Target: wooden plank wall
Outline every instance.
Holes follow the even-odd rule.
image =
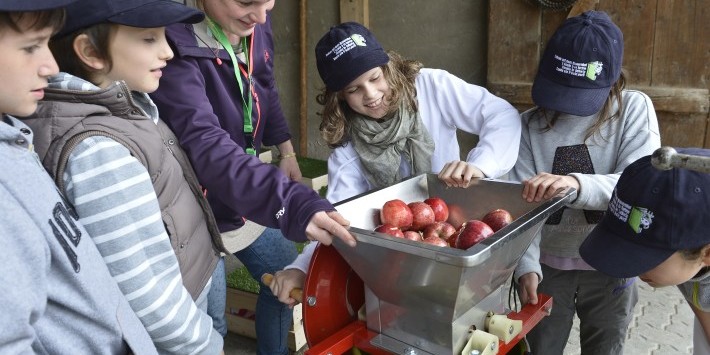
[[[647,92],[655,106],[661,131],[662,144],[680,147],[710,147],[710,130],[708,126],[710,103],[710,12],[705,0],[601,0],[591,3],[598,10],[606,11],[623,32],[625,41],[624,68],[627,75],[627,86]],[[568,15],[567,11],[544,11],[526,0],[490,0],[489,17],[488,71],[488,86],[491,91],[508,100],[521,110],[527,109],[533,105],[530,95],[531,84],[537,70],[537,63],[550,36]]]

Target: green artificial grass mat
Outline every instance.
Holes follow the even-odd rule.
[[[250,274],[247,270],[245,266],[241,266],[226,276],[227,287],[253,293],[258,294],[260,289],[260,283],[255,280]],[[306,244],[307,243],[296,243],[297,252],[301,253]]]

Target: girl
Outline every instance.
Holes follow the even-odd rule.
[[[513,165],[517,156],[520,122],[517,110],[504,100],[493,95],[484,88],[470,84],[442,70],[422,69],[421,63],[404,59],[394,52],[386,53],[369,30],[360,24],[351,22],[334,26],[321,38],[316,47],[316,58],[319,73],[326,87],[317,100],[324,106],[320,128],[322,137],[334,150],[328,160],[328,200],[336,202],[376,188],[389,186],[408,176],[435,171],[448,186],[466,187],[473,178],[498,177],[506,173]],[[277,273],[272,288],[283,302],[294,303],[287,295],[293,287],[301,287],[316,243],[311,243],[287,270]],[[455,136],[457,128],[479,136],[479,143],[468,154],[466,161],[459,161],[459,146]]]
[[[623,168],[640,157],[649,154],[660,145],[659,129],[652,103],[646,95],[638,91],[624,90],[625,79],[621,72],[623,49],[623,35],[606,13],[591,11],[566,20],[553,35],[546,47],[532,89],[532,97],[537,107],[522,114],[523,127],[518,160],[510,175],[511,179],[523,182],[522,198],[529,202],[549,199],[561,189],[572,188],[577,190],[577,199],[564,209],[551,216],[518,265],[514,277],[518,281],[521,300],[536,305],[538,292],[551,295],[555,303],[550,316],[543,319],[527,336],[534,354],[562,354],[576,313],[580,320],[581,349],[583,354],[622,354],[626,333],[637,299],[637,290],[632,279],[611,278],[595,270],[580,258],[578,251],[581,242],[598,222],[610,199],[613,188]]]
[[[165,25],[173,23],[193,23],[202,20],[203,13],[168,0],[80,0],[67,7],[67,23],[50,45],[63,73],[52,77],[45,97],[35,114],[24,121],[36,131],[36,149],[43,163],[71,204],[96,244],[113,277],[160,352],[166,354],[217,354],[222,351],[223,339],[212,327],[212,322],[205,312],[205,299],[210,286],[210,278],[217,262],[217,253],[222,247],[213,217],[203,197],[189,162],[177,144],[174,136],[158,117],[158,112],[146,94],[158,88],[161,71],[173,54],[165,39]]]

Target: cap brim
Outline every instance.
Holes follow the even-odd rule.
[[[15,0],[3,0],[0,4],[0,11],[35,11],[48,10],[63,7],[77,0],[63,0],[41,1]]]
[[[201,11],[194,9],[173,1],[154,1],[114,16],[110,17],[108,21],[114,23],[133,27],[146,28],[151,28],[167,26],[176,23],[196,23],[200,22],[204,19],[204,15]]]
[[[640,245],[618,235],[604,225],[602,220],[592,231],[580,246],[579,252],[584,261],[597,270],[612,277],[627,278],[640,275],[654,268],[672,256],[675,250],[661,249]]]
[[[534,81],[532,88],[532,98],[534,103],[539,107],[578,116],[589,116],[595,114],[601,109],[609,94],[611,87],[601,88],[581,88],[565,86],[548,79],[538,73]]]

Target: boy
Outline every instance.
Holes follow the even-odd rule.
[[[694,334],[694,354],[710,353],[710,281],[710,235],[707,228],[707,221],[710,216],[710,195],[704,190],[710,190],[710,175],[685,169],[660,170],[652,166],[651,156],[646,156],[628,166],[619,179],[605,216],[580,247],[580,254],[585,261],[598,270],[614,277],[625,278],[639,276],[641,280],[654,287],[678,285],[696,316]],[[710,150],[700,149],[678,149],[679,153],[698,156],[710,157]]]
[[[58,72],[57,65],[48,48],[48,39],[62,24],[64,17],[63,7],[71,0],[48,0],[16,1],[0,1],[0,120],[0,242],[3,247],[3,256],[0,260],[0,282],[3,286],[0,295],[0,347],[3,353],[102,354],[157,354],[150,339],[111,277],[99,253],[84,229],[78,222],[74,212],[58,193],[53,183],[40,164],[33,150],[31,130],[10,115],[25,116],[33,113],[39,100],[43,97],[48,77]]]

